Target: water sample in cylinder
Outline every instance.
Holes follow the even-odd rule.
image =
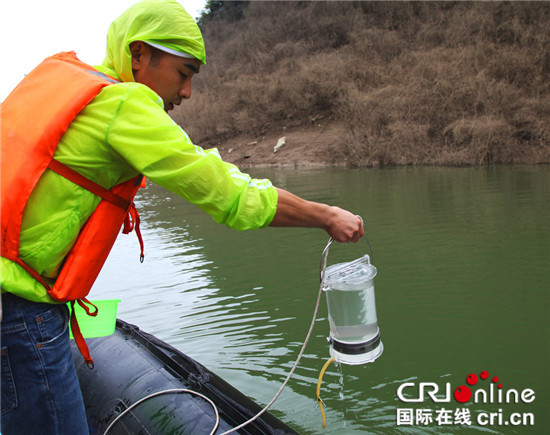
[[[383,351],[377,319],[375,298],[374,279],[378,270],[371,264],[369,255],[365,255],[354,261],[335,264],[326,269],[323,287],[326,293],[330,331],[331,355],[341,362],[348,364],[361,364],[374,361]]]

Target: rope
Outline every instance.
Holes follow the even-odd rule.
[[[184,389],[168,389],[153,393],[139,400],[126,409],[113,420],[110,424],[105,431],[103,435],[106,435],[116,423],[120,419],[127,413],[134,408],[145,401],[149,399],[163,394],[180,393],[188,393],[196,395],[202,398],[210,403],[214,410],[216,418],[215,425],[209,435],[213,435],[216,431],[218,427],[219,423],[219,416],[218,411],[214,403],[207,397],[199,393],[192,390]]]
[[[223,433],[222,435],[225,435],[235,431],[241,428],[255,420],[266,411],[275,402],[290,379],[298,365],[301,358],[302,357],[313,330],[315,323],[320,303],[323,288],[323,284],[326,267],[328,250],[329,247],[333,241],[331,237],[323,252],[322,259],[324,256],[324,262],[322,261],[321,283],[320,285],[316,303],[312,320],[307,334],[299,354],[287,377],[272,400],[256,415],[240,425],[230,430]]]
[[[275,402],[290,379],[298,365],[301,358],[302,357],[308,342],[311,336],[315,323],[321,298],[322,293],[323,283],[321,279],[321,284],[319,290],[315,308],[312,320],[307,334],[303,345],[295,362],[285,380],[273,398],[260,412],[250,419],[238,426],[225,432],[220,435],[225,435],[240,429],[258,418]],[[331,238],[328,245],[332,242]],[[326,257],[325,259],[325,266],[326,264]]]

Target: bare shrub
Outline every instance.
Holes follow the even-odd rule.
[[[214,145],[233,136],[243,134],[258,136],[287,127],[306,127],[319,117],[347,128],[343,148],[347,161],[351,165],[430,164],[479,164],[526,161],[550,162],[550,31],[550,2],[263,2],[252,1],[231,19],[213,16],[204,26],[208,62],[194,81],[194,97],[173,115],[196,142]]]
[[[448,138],[448,144],[452,148],[469,150],[462,157],[466,159],[466,163],[473,164],[488,164],[505,161],[510,161],[510,156],[513,152],[513,147],[517,144],[512,135],[513,128],[503,119],[483,116],[479,118],[457,120],[446,128],[445,134]]]

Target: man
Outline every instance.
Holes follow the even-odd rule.
[[[107,57],[97,70],[115,79],[118,83],[102,87],[94,98],[81,109],[56,144],[54,159],[104,189],[110,189],[140,174],[197,205],[217,222],[239,230],[262,228],[268,226],[289,226],[322,228],[338,242],[355,242],[364,235],[360,218],[343,209],[305,200],[274,186],[267,180],[255,180],[222,160],[216,150],[206,150],[194,145],[184,131],[165,113],[191,96],[191,80],[205,62],[204,45],[200,31],[193,20],[175,0],[145,0],[131,7],[111,25],[107,39]],[[60,273],[70,268],[67,260],[76,244],[84,237],[82,228],[103,202],[100,197],[55,170],[46,169],[26,202],[20,226],[18,258],[2,254],[0,279],[2,294],[2,426],[0,430],[3,434],[51,433],[88,434],[84,408],[70,352],[67,326],[68,312],[66,305],[53,298],[47,289],[59,280]],[[37,101],[42,110],[35,117],[48,116],[56,101]],[[26,133],[8,130],[13,127],[3,118],[2,137]],[[20,114],[30,131],[37,124],[25,114]],[[2,106],[13,117],[8,109],[11,95]],[[57,85],[53,82],[40,84],[38,88]]]

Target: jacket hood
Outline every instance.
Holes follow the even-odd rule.
[[[149,42],[163,46],[176,51],[190,55],[205,63],[205,47],[201,32],[195,21],[185,10],[181,4],[174,0],[144,0],[128,8],[124,13],[111,24],[107,36],[107,53],[102,65],[96,67],[101,71],[123,82],[134,82],[131,64],[130,42],[138,41]]]

